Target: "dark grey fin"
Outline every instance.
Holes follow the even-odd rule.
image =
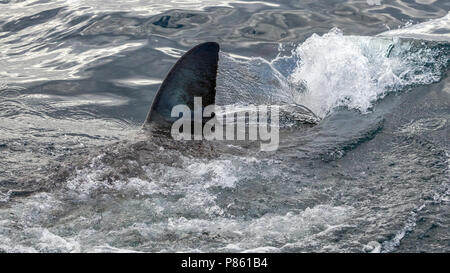
[[[194,107],[194,97],[202,97],[202,103],[203,107],[210,105],[215,103],[216,87],[216,81],[220,46],[214,42],[208,42],[197,45],[187,52],[180,58],[167,75],[156,94],[146,119],[144,126],[147,128],[170,129],[172,123],[180,117],[171,117],[171,112],[173,107],[180,104],[187,105],[193,113]]]

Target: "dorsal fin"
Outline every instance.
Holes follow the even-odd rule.
[[[180,58],[167,75],[156,94],[146,119],[144,126],[151,126],[155,125],[159,128],[168,128],[177,118],[171,117],[171,112],[173,107],[180,104],[187,105],[193,112],[194,106],[194,97],[202,97],[202,103],[204,107],[215,103],[216,88],[216,80],[220,46],[214,42],[208,42],[197,45],[187,52]]]

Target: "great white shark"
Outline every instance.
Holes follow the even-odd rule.
[[[89,153],[81,151],[75,153],[68,164],[58,164],[50,167],[52,171],[51,182],[41,185],[43,189],[52,188],[57,185],[63,185],[68,178],[75,174],[76,170],[86,168],[86,164],[91,165],[96,160],[116,171],[101,179],[126,181],[130,177],[141,177],[147,179],[146,173],[142,167],[151,164],[161,164],[165,166],[183,166],[183,158],[199,158],[207,160],[220,157],[221,155],[244,156],[257,156],[261,153],[260,146],[260,141],[219,141],[173,140],[170,134],[172,124],[179,118],[171,116],[172,107],[182,104],[194,110],[194,97],[202,97],[202,107],[214,104],[216,97],[216,83],[218,68],[220,46],[214,42],[207,42],[198,45],[186,52],[175,64],[170,70],[156,93],[141,130],[132,138],[98,148]],[[286,114],[293,114],[301,123],[301,127],[305,128],[313,126],[317,120],[312,112],[308,109],[299,105],[287,105]],[[129,164],[133,161],[137,164]]]
[[[183,168],[186,159],[194,158],[204,160],[217,159],[223,155],[236,156],[260,156],[260,141],[210,141],[184,140],[174,141],[170,134],[170,130],[177,117],[172,117],[171,112],[176,105],[187,105],[190,109],[194,109],[194,98],[199,96],[202,100],[202,108],[216,103],[216,81],[218,74],[220,45],[215,42],[205,42],[194,47],[186,52],[173,66],[165,77],[154,98],[142,127],[125,139],[102,146],[74,149],[58,157],[54,162],[50,162],[43,170],[44,176],[40,174],[32,178],[25,176],[17,182],[18,188],[10,191],[10,197],[24,197],[40,191],[48,192],[60,188],[64,188],[68,180],[76,176],[80,170],[88,171],[94,168],[102,174],[94,179],[111,182],[116,181],[128,181],[130,177],[136,177],[145,180],[149,180],[145,167],[154,164],[166,166]],[[315,115],[305,107],[288,105],[286,113],[305,114],[299,120],[297,114],[293,116],[309,127],[316,122]]]
[[[151,131],[168,135],[171,126],[178,118],[171,115],[173,108],[178,105],[184,105],[188,106],[190,110],[194,111],[194,98],[201,98],[202,108],[215,104],[216,94],[216,83],[218,68],[220,47],[218,43],[214,42],[205,42],[194,47],[185,53],[176,63],[171,69],[162,83],[154,98],[143,127]],[[319,120],[313,112],[304,106],[301,105],[285,104],[283,110],[288,113],[307,117],[301,120],[305,123],[314,124]],[[203,118],[202,123],[208,122],[208,118]]]

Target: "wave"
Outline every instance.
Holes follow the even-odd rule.
[[[443,41],[450,42],[450,11],[446,16],[436,19],[413,25],[414,24],[409,24],[402,28],[387,31],[380,34],[377,36],[384,37],[398,37],[411,38],[423,40],[439,41]]]
[[[323,35],[314,34],[285,55],[282,51],[275,59],[270,61],[257,57],[243,59],[223,52],[219,63],[217,104],[230,104],[234,103],[247,104],[270,104],[291,103],[304,105],[323,118],[339,107],[343,107],[366,113],[370,111],[376,101],[385,97],[388,93],[402,91],[416,85],[424,85],[438,82],[449,65],[450,57],[450,44],[443,42],[403,39],[396,37],[347,36],[340,30],[335,28]],[[426,25],[436,25],[433,20]],[[449,20],[448,16],[437,21]]]

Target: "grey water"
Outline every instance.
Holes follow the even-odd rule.
[[[221,0],[83,1],[0,1],[0,252],[450,252],[450,81],[447,74],[450,61],[450,2],[446,0],[314,0],[246,1]],[[218,99],[224,104],[270,103],[279,100],[305,105],[321,119],[314,127],[290,122],[282,124],[279,149],[271,153],[234,145],[211,148],[208,143],[177,143],[144,135],[141,128],[154,95],[169,69],[186,50],[204,41],[215,41],[221,45],[217,85]]]

